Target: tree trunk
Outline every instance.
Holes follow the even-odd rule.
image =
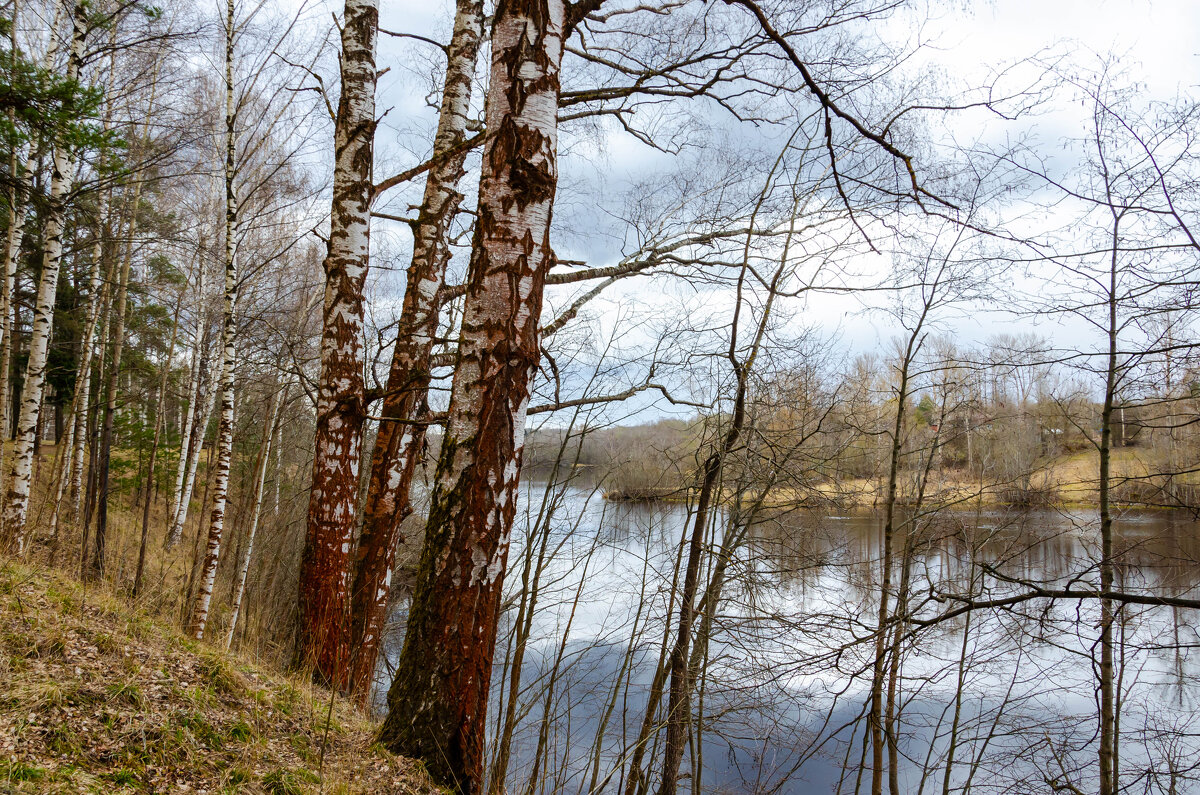
[[[200,413],[194,425],[190,441],[191,446],[185,480],[174,520],[168,536],[168,548],[172,547],[171,538],[177,543],[181,538],[187,519],[198,473],[199,462],[203,451],[208,425],[216,405],[219,389],[219,383],[208,383],[205,387]],[[204,378],[209,381],[216,380],[209,375],[205,373]],[[207,469],[205,487],[207,488]],[[201,500],[202,505],[207,501]]]
[[[5,502],[1,534],[9,547],[18,554],[24,554],[27,543],[26,525],[33,468],[34,441],[37,432],[43,395],[49,346],[51,339],[59,272],[63,255],[63,236],[66,199],[71,187],[73,169],[68,144],[59,139],[55,142],[44,230],[44,257],[34,312],[29,352],[22,388],[12,468]],[[72,39],[66,74],[67,81],[77,81],[80,75],[87,29],[87,6],[77,1],[72,14]]]
[[[540,357],[538,325],[546,276],[553,260],[548,238],[557,177],[557,106],[566,9],[562,0],[504,3],[498,6],[493,31],[491,77],[485,124],[493,136],[484,152],[479,194],[479,214],[468,277],[458,359],[432,501],[403,650],[388,698],[389,712],[381,731],[381,740],[394,751],[422,760],[435,779],[470,794],[482,789],[486,711],[504,572],[515,511],[530,381]]]
[[[440,296],[450,255],[447,234],[463,197],[457,190],[466,155],[465,151],[430,169],[422,205],[414,228],[414,246],[376,443],[374,447],[351,598],[350,643],[354,653],[348,687],[360,704],[365,704],[373,678],[390,591],[390,584],[401,523],[411,512],[409,492],[424,446],[428,411],[427,398],[431,375],[430,359],[439,320]],[[473,74],[483,31],[483,0],[458,0],[453,37],[448,48],[449,60],[433,156],[434,160],[465,141]]]
[[[255,471],[255,486],[252,499],[252,510],[244,551],[236,577],[228,631],[225,642],[227,650],[232,647],[245,589],[246,582],[254,548],[254,542],[260,519],[267,470],[270,458],[273,439],[279,427],[280,408],[287,398],[287,387],[278,388],[272,398],[263,427],[263,435]]]
[[[191,394],[186,430],[181,441],[180,454],[166,545],[169,550],[177,545],[181,539],[189,508],[200,456],[210,417],[215,406],[217,391],[216,385],[210,382],[206,357],[206,328],[198,327],[196,341],[197,350],[192,382],[194,389]],[[203,285],[203,265],[201,267],[201,285]],[[200,323],[204,326],[203,312]]]
[[[99,418],[92,396],[97,394],[106,377],[105,358],[101,353],[96,362],[96,375],[93,380],[89,374],[88,391],[89,406],[84,416],[86,428],[87,477],[86,490],[76,490],[73,516],[77,524],[81,524],[80,577],[86,578],[91,525],[95,510],[97,483],[97,467],[99,423]],[[109,284],[105,285],[98,340],[108,339],[112,312],[112,297],[109,293]],[[114,262],[109,269],[109,277],[113,275]],[[79,497],[83,495],[83,505],[79,506]],[[112,278],[105,280],[111,283]]]
[[[102,277],[103,237],[98,228],[92,251],[92,262],[89,281],[90,299],[84,331],[80,340],[79,363],[76,375],[76,388],[69,408],[66,439],[63,444],[57,445],[59,452],[58,471],[55,478],[56,486],[56,496],[53,505],[51,523],[57,553],[63,497],[77,496],[77,489],[73,492],[67,487],[80,482],[77,468],[82,466],[82,448],[76,456],[76,447],[80,445],[83,426],[81,415],[87,410],[90,393],[90,380],[95,333],[103,296]],[[106,207],[105,197],[102,193],[99,202],[97,217],[103,218]]]
[[[4,253],[0,302],[0,494],[6,494],[5,445],[1,442],[10,431],[14,440],[16,435],[12,418],[20,412],[11,390],[14,337],[17,327],[15,315],[17,308],[15,296],[17,263],[26,222],[28,218],[27,195],[23,195],[23,188],[33,171],[32,154],[21,147],[14,147],[9,164],[9,220]],[[19,5],[14,1],[9,24],[10,50],[15,56],[19,51],[17,32],[19,28]],[[42,68],[47,71],[53,68],[60,41],[57,36],[51,36],[42,60]],[[59,31],[64,4],[55,3],[54,17],[49,30]],[[9,108],[8,115],[10,125],[15,124],[15,108]],[[0,539],[4,534],[0,526]]]
[[[213,499],[205,557],[200,573],[188,631],[193,638],[201,640],[206,626],[223,534],[234,433],[234,403],[238,286],[235,234],[239,207],[235,188],[236,122],[234,78],[235,1],[227,0],[226,7],[225,79],[226,83],[224,184],[225,191],[224,263],[225,267],[220,381],[221,409],[217,439],[217,461],[212,480]]]
[[[9,401],[10,375],[15,327],[13,316],[15,284],[17,265],[27,213],[22,193],[19,187],[24,174],[29,172],[28,166],[22,170],[18,150],[14,149],[10,162],[10,173],[13,179],[9,189],[9,222],[4,252],[0,304],[0,478],[3,474],[5,446],[2,442],[9,426]],[[10,110],[9,117],[12,124],[14,113]],[[12,32],[15,38],[16,25],[14,21]]]
[[[1114,217],[1108,291],[1108,327],[1107,331],[1106,386],[1101,418],[1101,435],[1099,447],[1099,504],[1101,545],[1100,574],[1102,594],[1111,592],[1114,580],[1113,551],[1113,522],[1111,510],[1111,451],[1113,439],[1114,407],[1119,375],[1118,344],[1119,320],[1117,311],[1119,282],[1118,278],[1119,266],[1118,262],[1120,217]],[[1101,614],[1100,633],[1099,698],[1100,702],[1098,759],[1100,778],[1099,795],[1113,795],[1119,790],[1116,775],[1116,705],[1113,638],[1114,609],[1112,599],[1100,599]]]
[[[154,493],[155,464],[166,410],[166,389],[169,378],[177,335],[183,296],[181,292],[174,311],[171,334],[165,358],[161,365],[162,370],[155,408],[155,421],[152,441],[147,465],[141,534],[138,559],[133,585],[132,593],[135,598],[139,595],[143,576],[149,529],[150,514]]]
[[[323,266],[326,278],[314,456],[307,526],[299,589],[299,635],[294,661],[297,667],[311,666],[316,679],[343,688],[349,669],[346,617],[349,598],[351,546],[356,525],[364,406],[363,343],[363,287],[369,264],[369,226],[375,120],[375,45],[378,23],[378,0],[346,0],[342,33],[341,94],[335,127],[335,164],[329,242]]]
[[[133,191],[126,241],[118,278],[113,317],[110,321],[109,336],[110,358],[97,464],[97,483],[96,524],[94,548],[87,571],[88,578],[97,579],[103,575],[105,563],[108,517],[108,499],[110,484],[110,467],[115,419],[118,401],[128,299],[128,290],[131,274],[133,255],[133,241],[138,225],[138,208],[144,182],[139,181]]]
[[[903,450],[903,432],[908,394],[909,369],[918,343],[918,330],[910,334],[901,364],[896,411],[892,432],[887,487],[885,499],[885,520],[882,534],[881,579],[873,671],[868,724],[872,752],[871,775],[871,795],[882,795],[885,746],[884,729],[884,691],[887,656],[887,627],[892,577],[895,513],[900,463]]]

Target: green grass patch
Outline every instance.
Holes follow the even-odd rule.
[[[114,784],[123,788],[128,787],[136,787],[139,782],[139,776],[133,771],[126,769],[120,769],[104,776]]]
[[[43,768],[29,765],[19,760],[0,759],[0,780],[13,783],[34,782],[47,780],[52,777],[51,772]]]
[[[199,669],[201,673],[212,685],[219,692],[229,696],[242,696],[246,689],[242,680],[227,660],[211,653],[201,653],[199,660]]]
[[[244,721],[240,720],[228,728],[227,733],[230,739],[239,742],[246,742],[253,738],[255,733],[251,726]]]
[[[263,777],[262,783],[265,789],[273,795],[302,795],[305,791],[305,784],[317,784],[320,780],[318,776],[310,771],[303,769],[294,769],[290,770],[275,770]]]
[[[198,740],[211,749],[219,749],[223,744],[223,738],[220,732],[200,713],[184,713],[179,720],[179,724],[188,730]]]
[[[130,705],[139,707],[144,705],[145,699],[140,688],[136,682],[128,681],[116,682],[108,686],[107,691],[110,698]]]

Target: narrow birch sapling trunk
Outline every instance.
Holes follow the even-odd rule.
[[[557,119],[560,67],[567,10],[562,0],[518,0],[499,3],[495,16],[486,126],[492,136],[483,154],[478,217],[466,292],[457,367],[404,645],[388,700],[389,709],[380,737],[391,750],[422,760],[435,779],[467,794],[482,789],[486,712],[502,587],[515,511],[530,381],[540,357],[538,326],[545,280],[553,258],[548,238],[557,179]]]
[[[173,533],[181,498],[190,455],[191,437],[193,426],[196,421],[202,396],[200,378],[201,355],[203,346],[200,319],[197,323],[189,364],[186,398],[187,408],[181,412],[179,457],[176,463],[175,476],[168,506],[168,522],[167,545],[169,549],[179,542]],[[202,266],[200,280],[203,284]]]
[[[202,639],[207,622],[223,533],[231,463],[234,428],[234,373],[236,361],[236,317],[238,293],[236,238],[239,206],[235,187],[236,167],[236,115],[234,83],[235,0],[226,0],[225,89],[225,152],[224,175],[225,199],[224,262],[225,267],[221,341],[222,353],[219,383],[221,411],[218,427],[216,467],[212,479],[213,504],[204,559],[199,575],[188,631],[193,638]]]
[[[440,297],[450,256],[448,233],[463,197],[457,190],[467,154],[466,150],[430,169],[418,218],[413,226],[414,244],[391,366],[382,405],[381,420],[374,448],[352,588],[350,622],[351,666],[348,686],[360,704],[365,704],[373,678],[388,603],[394,558],[401,524],[411,512],[410,487],[424,447],[431,369],[430,360],[439,320]],[[465,141],[474,70],[483,33],[483,0],[458,0],[453,36],[447,49],[448,67],[432,157],[436,161]]]
[[[89,534],[96,507],[99,415],[93,404],[85,414],[85,427],[87,462],[87,472],[86,489],[76,495],[82,495],[82,506],[74,506],[75,516],[81,528],[80,577],[87,578],[88,556],[90,538]],[[114,261],[109,266],[103,297],[98,337],[102,344],[109,336],[113,303],[109,288],[114,281],[114,273],[119,264]],[[102,352],[97,359],[95,383],[89,385],[89,394],[98,393],[106,378],[105,358]]]
[[[170,525],[167,536],[167,548],[172,549],[181,539],[188,514],[204,440],[218,393],[217,387],[208,373],[207,347],[206,320],[203,309],[203,266],[201,266],[201,315],[197,330],[197,344],[200,349],[197,354],[193,393],[189,413],[188,427],[181,445],[179,466]]]
[[[311,666],[315,678],[342,688],[349,671],[347,632],[351,550],[357,519],[360,456],[364,418],[363,288],[369,265],[369,227],[375,121],[375,46],[378,24],[378,0],[346,0],[342,30],[341,93],[336,121],[334,179],[328,249],[322,266],[326,276],[314,454],[306,536],[299,585],[299,635],[293,663],[300,668]]]
[[[253,555],[255,538],[260,521],[266,476],[272,448],[272,440],[278,430],[281,404],[286,401],[287,387],[277,388],[272,397],[263,426],[262,439],[256,465],[251,517],[247,533],[244,552],[236,576],[228,631],[225,640],[225,648],[231,648],[237,627],[249,569]]]

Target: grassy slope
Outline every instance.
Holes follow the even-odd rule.
[[[0,793],[112,792],[379,793],[436,793],[416,766],[373,745],[373,728],[366,719],[339,700],[331,709],[329,693],[263,670],[206,643],[193,642],[103,589],[87,588],[62,574],[0,560]]]

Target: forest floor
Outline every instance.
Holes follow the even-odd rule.
[[[329,692],[264,669],[206,643],[194,641],[101,586],[86,586],[60,572],[0,559],[0,793],[184,792],[207,793],[415,793],[437,793],[417,764],[395,756],[374,744],[372,723],[343,700],[331,701]]]

